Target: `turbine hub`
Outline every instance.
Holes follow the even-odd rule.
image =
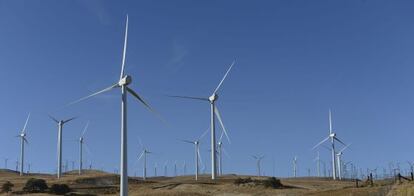
[[[211,103],[217,100],[218,99],[218,95],[216,94],[214,94],[210,96],[209,99],[209,100]]]
[[[121,86],[125,86],[129,85],[132,81],[132,80],[131,76],[127,75],[125,76],[119,81],[118,85]]]

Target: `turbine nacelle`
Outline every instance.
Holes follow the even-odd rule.
[[[329,137],[334,138],[336,135],[336,133],[331,133],[330,132]]]
[[[132,80],[131,76],[127,75],[125,75],[118,83],[119,86],[125,86],[129,85],[132,81]]]
[[[83,143],[83,139],[84,141],[83,137],[80,137],[79,139],[80,143]]]
[[[26,135],[25,133],[22,133],[18,136],[23,137],[27,136]]]
[[[208,98],[211,103],[215,102],[218,98],[218,95],[215,93]]]

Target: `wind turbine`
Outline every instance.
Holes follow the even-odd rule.
[[[200,137],[193,141],[187,140],[180,140],[180,141],[191,144],[194,144],[195,152],[195,180],[198,180],[199,170],[199,161],[202,162],[199,149],[200,141],[207,133],[209,129],[207,129]]]
[[[120,179],[120,196],[128,196],[128,177],[127,166],[128,168],[127,159],[127,99],[127,94],[129,93],[140,102],[149,110],[154,113],[156,112],[143,100],[140,95],[127,86],[132,83],[132,77],[125,74],[125,65],[127,44],[128,26],[128,16],[127,14],[126,19],[125,36],[124,43],[122,59],[121,68],[121,72],[120,77],[118,82],[102,90],[85,97],[78,100],[69,104],[70,105],[74,104],[95,96],[102,93],[112,90],[116,88],[120,88],[121,90],[121,138],[120,174],[121,172]]]
[[[168,173],[167,175],[167,168],[168,164],[167,166],[168,162],[169,161],[165,161],[164,166],[164,177],[167,177]]]
[[[157,175],[157,171],[158,163],[156,162],[154,166],[154,177],[155,177],[159,176]]]
[[[261,176],[261,161],[264,157],[264,155],[252,155],[252,156],[256,161],[258,176]]]
[[[332,164],[332,175],[334,180],[336,180],[336,170],[335,147],[335,141],[337,141],[342,144],[345,145],[347,145],[341,141],[336,135],[336,133],[334,133],[332,127],[332,123],[331,110],[329,110],[329,133],[328,137],[323,140],[313,147],[313,149],[314,149],[323,143],[329,140],[330,138],[331,146]]]
[[[225,150],[222,145],[223,145],[223,140],[222,142],[223,135],[226,135],[227,140],[228,140],[230,144],[230,140],[227,136],[228,135],[223,133],[225,133],[224,131],[222,132],[217,145],[218,149],[218,154],[219,160],[218,164],[219,168],[219,175],[221,176],[223,172],[222,173],[223,169],[223,165],[222,163],[223,155],[222,157],[224,151],[228,157],[226,150],[225,152]]]
[[[57,123],[58,123],[58,161],[57,176],[58,180],[61,176],[62,172],[62,135],[63,125],[75,119],[77,117],[73,117],[69,119],[65,120],[60,120],[60,121],[53,117],[49,115],[50,118]]]
[[[215,103],[218,99],[218,94],[217,94],[220,88],[227,76],[230,71],[234,65],[235,64],[235,60],[234,60],[218,85],[211,96],[207,98],[201,97],[179,96],[170,96],[172,97],[188,99],[199,100],[204,101],[208,101],[210,104],[211,111],[210,115],[211,127],[211,179],[215,180],[217,173],[217,169],[216,162],[217,164],[216,158],[217,160],[216,151],[216,145],[215,124],[215,118],[217,117],[218,120],[222,128],[226,135],[227,137],[227,132],[222,121],[220,113]]]
[[[141,152],[138,158],[138,162],[141,158],[145,159],[143,161],[143,180],[146,180],[147,174],[147,166],[146,168],[147,162],[147,154],[153,153],[151,152],[146,148],[144,146],[144,148]]]
[[[18,137],[20,137],[21,141],[21,145],[20,162],[20,175],[21,177],[24,173],[24,146],[25,142],[27,144],[28,142],[26,138],[26,133],[27,135],[26,129],[28,121],[30,117],[30,113],[29,113],[25,122],[24,126],[19,135],[15,136]]]
[[[342,162],[341,158],[343,154],[343,151],[348,148],[351,144],[347,145],[336,154],[337,158],[338,170],[338,176],[341,181],[342,178],[342,165],[341,161]]]
[[[79,172],[78,170],[79,175],[81,175],[83,167],[83,148],[84,140],[84,136],[87,130],[89,125],[89,121],[88,121],[84,128],[84,129],[80,136],[79,141]]]
[[[5,169],[9,169],[8,168],[7,164],[9,159],[8,158],[4,158],[5,168]]]
[[[297,156],[295,156],[293,160],[293,176],[296,177],[297,177]]]
[[[319,151],[317,151],[317,155],[315,159],[313,160],[316,161],[317,165],[317,174],[319,178],[320,176],[320,160],[321,162],[320,157]]]

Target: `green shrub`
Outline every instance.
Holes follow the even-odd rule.
[[[6,182],[2,185],[1,192],[3,192],[7,193],[12,191],[12,187],[15,185],[13,184],[9,181]]]
[[[67,184],[53,184],[50,188],[50,190],[49,188],[50,193],[58,195],[63,195],[70,192],[71,190]]]
[[[23,186],[23,191],[30,193],[36,193],[43,192],[48,188],[47,184],[45,180],[41,179],[30,178],[26,183],[24,187]]]

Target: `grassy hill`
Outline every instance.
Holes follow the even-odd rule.
[[[346,195],[380,195],[404,193],[413,193],[414,188],[414,184],[410,183],[406,183],[399,185],[394,185],[392,181],[376,181],[373,187],[367,186],[360,188],[355,188],[355,182],[350,180],[336,181],[326,178],[309,177],[293,178],[287,178],[281,179],[282,186],[272,186],[273,181],[269,181],[269,177],[261,177],[230,175],[221,176],[218,180],[212,181],[209,176],[203,175],[199,177],[199,181],[195,181],[193,176],[165,177],[161,177],[147,178],[146,182],[139,178],[129,178],[129,189],[130,195],[151,195],[155,196],[172,195],[190,195],[194,196],[201,195],[284,195],[333,195],[337,196]],[[19,176],[18,172],[10,170],[0,170],[0,184],[9,181],[14,184],[13,191],[21,191],[27,180],[31,178],[37,178],[44,179],[50,187],[53,184],[67,184],[73,191],[79,195],[118,195],[119,176],[114,174],[104,172],[95,170],[86,170],[82,175],[78,175],[76,171],[68,172],[64,174],[62,178],[58,180],[54,175],[46,174],[31,174],[23,176]],[[50,195],[43,193],[31,194],[32,195]],[[269,182],[272,185],[268,186]]]

